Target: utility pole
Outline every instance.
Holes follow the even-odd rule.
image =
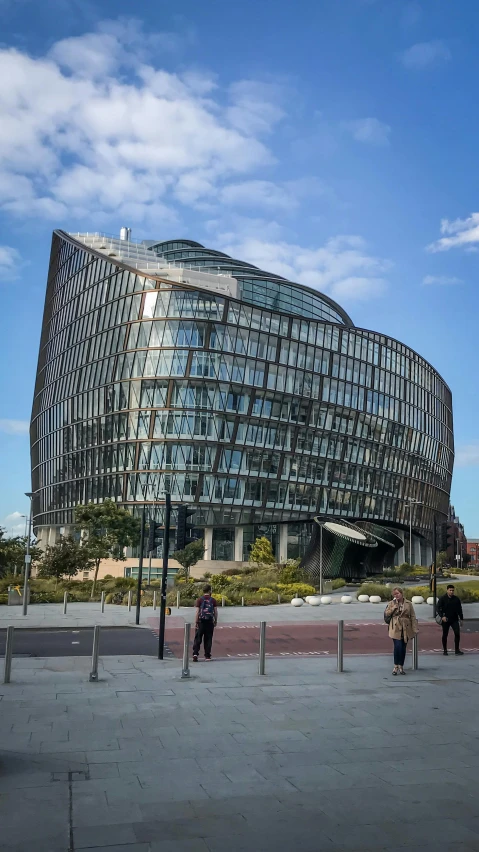
[[[165,629],[166,607],[167,579],[169,548],[170,530],[171,502],[171,494],[167,492],[165,495],[165,512],[164,527],[163,550],[163,560],[160,605],[159,637],[158,658],[163,661],[164,655],[164,645]]]
[[[436,601],[437,597],[437,551],[436,522],[436,518],[434,515],[433,524],[433,531],[432,548],[433,552],[432,577],[432,585],[433,607],[433,618],[436,619],[437,609],[437,605]]]

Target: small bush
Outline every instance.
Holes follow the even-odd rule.
[[[265,590],[262,592],[258,591],[254,592],[249,592],[244,595],[245,605],[250,606],[259,606],[272,605],[277,603],[277,594],[271,590]]]
[[[290,584],[278,584],[277,589],[283,597],[300,597],[304,598],[309,595],[315,595],[316,593],[314,586],[304,583],[292,583]]]
[[[346,581],[342,578],[334,578],[332,581],[332,589],[335,590],[341,588],[346,585]]]
[[[285,564],[280,566],[278,573],[278,578],[279,582],[284,584],[301,583],[306,581],[306,573],[299,567],[300,559],[295,560],[288,560]]]
[[[127,590],[135,588],[137,584],[137,580],[133,578],[129,577],[118,577],[114,579],[114,585],[116,589],[125,589]]]
[[[362,584],[358,590],[358,595],[366,595],[371,596],[375,595],[380,596],[382,601],[389,601],[392,597],[392,588],[386,586],[382,584],[370,582]]]
[[[230,583],[229,578],[223,574],[218,575],[213,575],[209,581],[211,585],[213,593],[218,592],[228,587]]]

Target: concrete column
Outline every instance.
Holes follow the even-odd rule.
[[[243,527],[237,525],[235,528],[234,557],[236,562],[243,562]]]
[[[421,539],[417,536],[413,535],[413,546],[414,560],[413,564],[421,565]]]
[[[213,533],[213,527],[205,527],[204,532],[204,542],[205,550],[203,558],[205,560],[212,560],[212,555]]]
[[[426,546],[426,559],[425,566],[430,567],[433,559],[432,548],[431,544],[427,543]]]
[[[287,558],[288,527],[288,523],[279,524],[279,545],[278,562],[282,563],[286,562]]]
[[[396,552],[394,562],[395,566],[399,566],[405,562],[405,550],[404,546]],[[395,531],[400,539],[401,538],[404,543],[405,537],[405,532],[399,529]]]

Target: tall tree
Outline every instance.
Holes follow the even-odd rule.
[[[94,566],[94,560],[90,554],[88,546],[84,547],[72,537],[70,536],[61,539],[52,546],[47,547],[38,571],[38,576],[44,578],[55,578],[57,581],[64,577],[74,578],[79,572],[90,571]]]
[[[26,547],[27,538],[25,536],[5,537],[6,530],[0,527],[0,577],[10,573],[15,575],[24,573]],[[32,564],[36,563],[43,557],[43,551],[38,547],[30,545],[30,552],[32,559]]]
[[[135,547],[140,541],[140,520],[111,500],[106,500],[102,503],[76,506],[75,514],[76,526],[84,535],[85,539],[82,545],[86,547],[94,565],[94,578],[92,588],[91,597],[95,595],[96,584],[101,560],[109,558],[119,561],[125,560],[124,551],[125,547]]]
[[[184,549],[173,552],[172,557],[184,568],[184,576],[188,579],[190,568],[199,561],[203,557],[205,549],[203,539],[201,539],[190,542]]]

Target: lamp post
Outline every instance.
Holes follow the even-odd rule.
[[[423,505],[423,501],[413,500],[408,500],[405,505],[408,507],[409,511],[409,564],[412,566],[412,521],[412,507],[416,505]]]
[[[323,585],[324,587],[323,578],[323,525],[321,522],[320,527],[320,582],[319,589],[321,596],[323,593]]]
[[[35,492],[26,492],[25,494],[30,500],[30,508],[28,524],[28,532],[26,544],[25,565],[24,580],[23,603],[23,615],[26,616],[28,609],[28,598],[29,582],[31,558],[30,551],[31,530],[32,522],[32,500]]]

